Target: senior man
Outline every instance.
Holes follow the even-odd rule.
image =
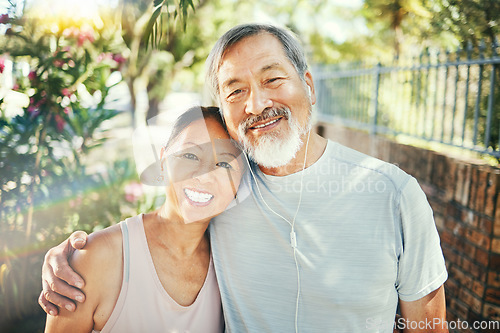
[[[447,274],[431,209],[416,180],[394,166],[324,139],[311,131],[311,112],[316,100],[313,80],[300,45],[287,30],[268,25],[248,24],[232,28],[219,39],[207,59],[207,81],[220,104],[230,135],[240,142],[250,159],[251,168],[246,180],[251,194],[246,200],[215,218],[210,229],[212,251],[222,298],[226,329],[231,332],[391,332],[398,304],[403,318],[397,321],[408,331],[445,332],[446,311],[443,285]],[[39,302],[47,312],[57,313],[57,309],[52,303],[74,309],[75,305],[70,299],[84,302],[84,295],[75,286],[83,286],[83,281],[66,263],[77,242],[67,240],[48,252],[43,268],[43,289]]]

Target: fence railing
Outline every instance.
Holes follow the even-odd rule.
[[[498,45],[495,41],[487,46],[483,41],[477,49],[469,45],[465,50],[460,49],[455,52],[424,52],[419,57],[413,58],[408,65],[399,60],[388,66],[377,65],[369,67],[355,64],[340,66],[315,66],[313,69],[318,100],[316,104],[320,121],[339,122],[349,127],[368,130],[373,133],[400,134],[470,150],[500,158],[500,58],[497,53]]]

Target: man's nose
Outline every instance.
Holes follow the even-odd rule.
[[[257,115],[261,114],[265,109],[272,107],[273,103],[268,93],[264,89],[260,88],[254,88],[251,92],[247,101],[246,106],[245,112],[248,114],[252,114]]]

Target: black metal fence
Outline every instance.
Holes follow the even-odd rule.
[[[318,100],[317,107],[320,121],[341,123],[349,127],[368,130],[373,133],[400,134],[459,147],[500,158],[500,58],[498,54],[498,44],[494,42],[487,46],[483,41],[477,49],[469,45],[465,50],[459,49],[455,52],[425,52],[408,63],[396,61],[389,66],[378,65],[369,67],[358,64],[339,66],[315,66],[313,69]]]

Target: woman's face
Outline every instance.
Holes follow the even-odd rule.
[[[241,151],[232,144],[228,135],[221,125],[215,120],[209,118],[194,121],[179,134],[172,145],[166,151],[165,167],[170,181],[167,190],[167,199],[172,204],[176,205],[179,213],[183,218],[185,223],[204,221],[221,213],[235,197],[243,172],[243,162],[240,156]]]

